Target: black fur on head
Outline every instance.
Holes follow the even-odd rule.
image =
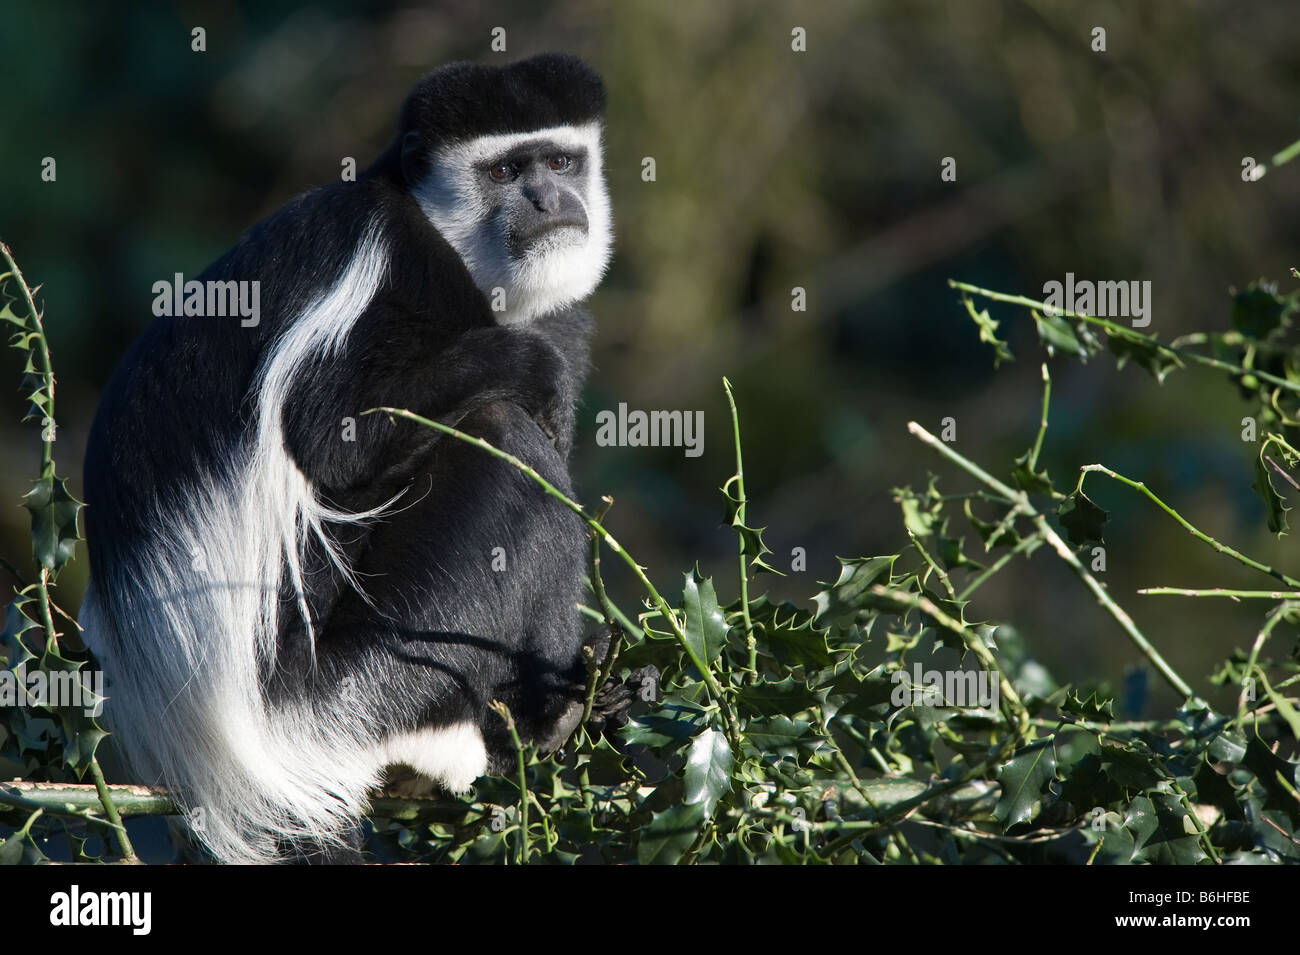
[[[575,55],[547,52],[500,67],[460,61],[435,69],[420,80],[408,96],[401,111],[398,139],[407,162],[414,155],[420,163],[442,146],[480,136],[524,131],[564,125],[582,125],[604,117],[605,87],[598,74]]]

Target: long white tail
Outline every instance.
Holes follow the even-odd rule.
[[[105,668],[110,690],[104,720],[141,781],[173,788],[194,832],[220,861],[236,863],[274,862],[282,841],[315,840],[328,845],[366,809],[366,793],[382,769],[373,735],[355,714],[326,712],[306,699],[272,712],[260,688],[258,659],[273,651],[277,631],[278,587],[287,569],[305,616],[300,559],[308,534],[319,539],[344,576],[351,576],[330,540],[328,524],[362,522],[378,513],[345,514],[324,507],[285,450],[280,422],[285,398],[302,365],[338,349],[380,285],[387,262],[381,238],[369,232],[345,275],[283,332],[258,371],[258,418],[246,438],[245,453],[220,474],[196,471],[195,483],[179,488],[154,516],[152,545],[138,545],[117,565],[101,566],[84,600],[81,618],[88,642]]]

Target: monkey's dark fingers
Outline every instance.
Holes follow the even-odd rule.
[[[651,664],[632,671],[625,681],[610,680],[599,690],[594,698],[590,723],[597,724],[604,729],[616,729],[626,724],[631,714],[631,709],[642,697],[643,688],[652,683],[658,685],[659,669]]]

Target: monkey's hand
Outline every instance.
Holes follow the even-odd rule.
[[[469,411],[495,401],[509,401],[522,406],[566,458],[571,447],[575,420],[575,387],[566,359],[544,338],[529,331],[496,326],[468,331],[444,356],[440,369],[440,387],[448,406],[459,411]]]

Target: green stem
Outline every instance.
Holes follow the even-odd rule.
[[[615,617],[616,611],[606,591],[601,572],[600,536],[594,529],[589,532],[590,540],[590,561],[592,568],[591,587],[605,616],[605,621],[612,633],[617,631],[621,628]],[[603,521],[613,503],[613,498],[607,495],[603,497],[592,518],[594,522],[603,526]]]
[[[46,791],[29,789],[34,784],[12,783],[0,783],[0,806],[29,811],[45,811],[53,814],[75,818],[98,825],[114,828],[114,824],[94,814],[94,809],[102,804],[91,787],[79,787],[84,791],[80,799],[74,800],[61,799]],[[120,821],[116,827],[121,828]]]
[[[950,287],[993,300],[1037,310],[1041,312],[1051,311],[1059,315],[1104,328],[1113,334],[1140,340],[1164,354],[1177,360],[1185,359],[1194,363],[1239,375],[1249,374],[1283,388],[1300,393],[1300,384],[1256,369],[1251,369],[1194,352],[1182,350],[1126,327],[1097,317],[1049,305],[1041,301],[1022,296],[997,292],[950,279],[948,283]]]
[[[612,602],[607,594],[601,571],[600,537],[593,529],[589,534],[590,539],[591,587],[604,614],[604,621],[609,631],[609,638],[604,659],[597,665],[593,654],[589,662],[587,691],[584,702],[583,714],[579,726],[585,726],[590,719],[596,693],[608,678],[620,650],[622,639],[622,629],[616,620]],[[613,498],[605,495],[592,518],[598,523],[602,523],[613,502]]]
[[[529,791],[529,800],[537,809],[539,822],[542,827],[546,853],[553,851],[558,842],[558,836],[553,830],[549,816],[536,794]]]
[[[1245,565],[1277,579],[1291,587],[1300,588],[1300,580],[1289,576],[1268,565],[1263,564],[1248,557],[1231,547],[1222,543],[1194,526],[1152,492],[1143,482],[1132,480],[1100,464],[1092,464],[1081,468],[1080,488],[1082,485],[1083,475],[1092,472],[1100,473],[1139,491],[1174,519],[1191,534],[1217,551],[1231,557]]]
[[[622,638],[621,634],[612,635],[606,654],[586,703],[584,713],[583,726],[590,718],[596,692],[609,680],[622,648]]]
[[[37,587],[38,603],[41,615],[41,624],[46,634],[46,653],[53,651],[57,653],[59,633],[54,629],[49,590],[49,571],[43,565],[40,569]]]
[[[1238,702],[1237,725],[1243,726],[1248,706],[1248,686],[1258,665],[1258,659],[1263,646],[1274,628],[1292,605],[1284,603],[1273,609],[1270,613],[1264,625],[1259,632],[1252,646],[1243,675],[1243,683]]]
[[[1274,155],[1270,162],[1270,167],[1274,168],[1282,165],[1300,156],[1300,140],[1298,140]]]
[[[1153,587],[1137,590],[1138,595],[1173,595],[1199,597],[1226,597],[1234,599],[1300,599],[1300,592],[1239,590],[1221,588],[1195,589],[1168,587]]]
[[[27,809],[43,808],[48,812],[77,818],[106,827],[115,828],[110,822],[95,813],[104,807],[96,785],[84,784],[14,781],[0,784],[0,806]],[[490,807],[482,803],[468,804],[449,798],[391,796],[379,794],[370,797],[371,815],[400,820],[426,819],[457,825],[469,810],[486,815]],[[106,784],[106,788],[121,817],[179,815],[181,811],[166,789],[128,784]]]
[[[504,721],[516,751],[516,764],[519,790],[520,834],[518,861],[520,865],[527,865],[530,852],[529,814],[528,809],[529,799],[524,748],[511,713],[507,705],[503,701],[494,700],[489,705]]]
[[[103,805],[96,786],[81,784],[62,784],[14,781],[0,784],[0,804],[26,808],[43,807],[53,812],[72,815],[102,824],[109,824],[92,814]],[[120,808],[122,815],[174,815],[180,811],[166,792],[141,786],[113,785],[105,787],[112,792],[114,804]]]
[[[31,830],[34,823],[44,814],[45,810],[43,809],[37,809],[29,815],[23,826],[18,830],[18,834],[26,838],[30,838]]]
[[[1169,784],[1173,792],[1178,796],[1180,803],[1191,820],[1201,843],[1208,857],[1217,865],[1223,864],[1209,837],[1208,832],[1195,812],[1187,793],[1179,785],[1176,778],[1170,778]]]
[[[1085,865],[1090,866],[1092,865],[1104,842],[1105,836],[1103,835],[1094,846],[1085,864]]]
[[[988,579],[1000,570],[1012,559],[1017,555],[1037,548],[1042,542],[1042,538],[1036,533],[1025,537],[1011,550],[1001,556],[997,561],[967,584],[957,596],[958,601],[965,600],[981,586]]]
[[[109,822],[114,828],[119,850],[124,859],[130,860],[135,859],[135,853],[115,804],[111,797],[101,768],[96,757],[91,757],[89,768],[99,800],[103,807]]]
[[[1194,697],[1191,687],[1179,676],[1141,632],[1128,614],[1109,595],[1045,519],[1030,503],[1026,493],[1014,491],[941,441],[916,422],[908,422],[909,431],[920,440],[1009,500],[1034,523],[1040,535],[1075,573],[1100,603],[1119,624],[1131,641],[1175,690],[1186,698]]]
[[[8,246],[0,241],[0,255],[7,269],[6,273],[0,275],[0,282],[11,275],[15,279],[38,345],[36,352],[46,394],[45,414],[50,422],[54,422],[55,406],[55,382],[48,343],[40,313],[35,305],[33,290],[29,287]],[[43,480],[53,480],[53,437],[48,439],[42,438],[41,476]],[[45,422],[42,422],[42,434],[46,434]],[[54,434],[54,429],[49,429],[49,433]]]
[[[640,640],[643,635],[642,629],[630,620],[616,605],[611,603],[609,610],[621,630],[635,642]],[[602,624],[607,622],[607,614],[580,603],[578,607],[579,611],[592,620]],[[590,582],[585,579],[586,583],[590,586]]]
[[[7,271],[0,275],[0,282],[9,277],[14,279],[27,314],[31,338],[27,347],[29,355],[35,353],[43,383],[45,420],[40,422],[42,432],[40,481],[53,483],[55,479],[53,453],[53,444],[56,436],[55,415],[55,380],[48,341],[43,325],[42,315],[34,300],[34,293],[27,283],[8,246],[0,241],[0,255]],[[99,798],[109,822],[113,826],[122,856],[129,860],[135,858],[133,849],[105,783],[98,761],[92,756],[89,766]],[[45,654],[58,650],[58,634],[54,627],[49,590],[51,571],[43,565],[40,569],[37,591],[42,622],[46,635]],[[37,344],[33,350],[30,342]]]
[[[925,562],[940,579],[950,598],[957,600],[956,592],[948,574],[932,557],[921,543],[918,537],[908,528],[907,533],[913,545]]]
[[[757,681],[758,675],[756,641],[751,616],[748,589],[748,574],[745,551],[745,536],[738,531],[738,573],[742,613],[748,658],[749,680]],[[746,497],[742,451],[737,409],[729,380],[724,377],[723,384],[729,405],[732,424],[736,465],[735,479],[737,494],[737,507],[735,519],[743,528],[746,520]]]
[[[1051,388],[1051,381],[1047,363],[1042,363],[1041,368],[1042,379],[1044,383],[1041,410],[1040,424],[1034,445],[1031,451],[1029,462],[1029,471],[1032,473],[1036,467],[1048,425]]]

